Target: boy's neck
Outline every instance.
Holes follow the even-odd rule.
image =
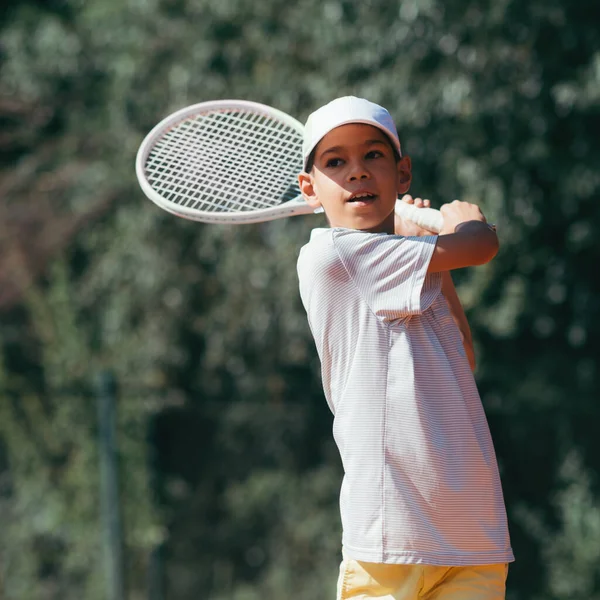
[[[363,229],[359,227],[353,228],[354,229],[368,233],[378,233],[395,234],[395,212],[392,212],[385,220],[376,226],[371,228]]]

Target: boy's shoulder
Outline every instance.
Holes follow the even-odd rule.
[[[400,237],[381,233],[372,233],[353,229],[336,227],[334,228],[317,228],[312,230],[309,241],[301,248],[297,263],[297,268],[300,278],[319,279],[324,276],[327,280],[335,275],[338,280],[340,270],[347,272],[349,267],[352,272],[364,263],[370,263],[373,258],[372,253],[380,243],[386,240]]]
[[[352,279],[346,265],[346,258],[345,243],[340,241],[359,236],[364,233],[357,230],[338,228],[319,228],[312,230],[309,241],[301,248],[297,262],[297,271],[300,287],[301,297],[306,301],[315,294],[327,305],[333,305],[334,300],[346,285],[351,283]]]
[[[316,228],[311,231],[309,240],[301,249],[297,260],[298,271],[314,270],[317,264],[335,259],[336,253],[333,238],[333,229],[327,228]]]
[[[418,272],[425,276],[430,259],[438,236],[408,237],[380,232],[370,232],[336,227],[313,229],[309,242],[301,249],[297,264],[298,274],[301,280],[315,282],[321,280],[328,281],[334,278],[339,281],[342,274],[353,279],[359,278],[362,285],[371,285],[379,289],[381,280],[387,286],[393,279],[398,285],[403,284],[412,279],[420,281],[421,277],[414,278],[414,274]]]
[[[299,265],[304,263],[327,262],[333,260],[340,260],[339,247],[341,239],[347,240],[356,239],[367,234],[358,230],[339,228],[315,228],[312,231],[308,242],[301,248],[298,260]]]

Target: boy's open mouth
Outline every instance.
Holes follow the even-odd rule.
[[[353,195],[349,198],[348,202],[355,203],[367,203],[373,201],[378,197],[376,195],[369,192],[360,192]]]

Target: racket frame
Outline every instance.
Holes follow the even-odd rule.
[[[269,118],[274,118],[293,129],[302,137],[304,126],[301,122],[284,112],[264,104],[251,101],[237,100],[213,100],[188,106],[169,115],[161,121],[146,135],[137,152],[135,167],[137,179],[145,195],[161,208],[177,216],[191,220],[216,224],[234,224],[263,222],[290,216],[311,214],[323,211],[309,206],[300,195],[293,199],[276,206],[246,211],[210,212],[187,207],[168,201],[151,186],[146,176],[145,167],[147,159],[159,138],[171,129],[192,116],[207,112],[223,112],[239,110],[250,112]]]

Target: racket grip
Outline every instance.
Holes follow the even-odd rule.
[[[443,226],[443,216],[439,210],[431,208],[419,208],[411,204],[398,200],[395,207],[395,213],[400,216],[410,221],[423,228],[436,233],[440,232]]]

